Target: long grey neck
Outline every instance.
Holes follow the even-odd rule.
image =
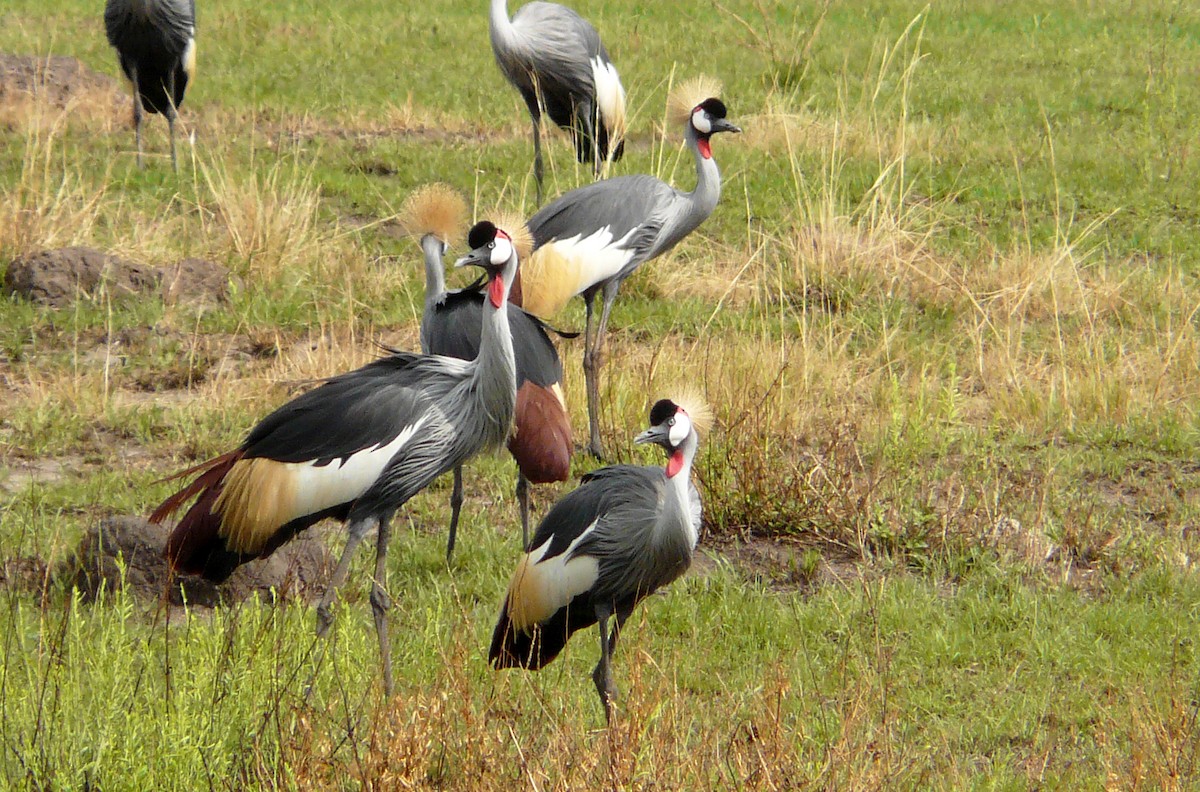
[[[689,120],[685,128],[685,139],[695,158],[697,177],[696,187],[689,193],[678,193],[672,209],[673,217],[664,224],[664,228],[650,257],[659,255],[672,247],[698,227],[714,211],[720,195],[720,174],[714,159],[704,157],[699,148],[699,136]]]
[[[696,164],[697,182],[695,189],[689,194],[690,202],[689,219],[694,221],[693,229],[710,215],[718,203],[721,189],[721,179],[719,170],[714,158],[703,156],[699,144],[699,135],[690,121],[686,126],[685,138],[692,152]]]
[[[516,37],[507,9],[507,0],[491,0],[489,16],[489,34],[494,46],[498,42],[504,42],[515,43]]]
[[[426,286],[424,300],[424,309],[420,331],[422,350],[425,354],[429,353],[428,331],[432,324],[437,305],[443,301],[446,295],[444,267],[441,241],[433,233],[423,236],[420,243],[423,251],[425,260]]]
[[[686,533],[690,547],[694,547],[697,539],[696,528],[691,521],[690,486],[690,476],[693,464],[698,448],[698,436],[694,428],[675,453],[682,455],[683,464],[676,474],[667,479],[666,496],[656,526],[656,534],[665,539],[674,538],[672,535],[681,530]]]
[[[490,297],[485,296],[480,346],[472,379],[472,390],[477,396],[478,406],[494,429],[503,430],[501,441],[506,438],[512,423],[516,396],[516,370],[513,343],[508,320],[507,303],[511,286],[517,270],[517,258],[515,252],[502,271],[503,297],[499,308],[493,306]]]

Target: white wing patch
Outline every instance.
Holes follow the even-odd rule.
[[[562,239],[554,239],[540,246],[522,266],[523,308],[538,317],[547,318],[558,312],[574,296],[621,271],[633,260],[634,252],[623,247],[639,229],[635,227],[619,240],[614,240],[610,226],[606,225],[585,237],[580,234]]]
[[[610,151],[616,148],[618,138],[624,138],[626,125],[625,106],[625,92],[614,64],[604,62],[598,55],[591,60],[595,90],[596,102],[611,138]]]
[[[428,419],[427,414],[402,431],[390,443],[359,451],[341,460],[336,460],[323,467],[317,467],[314,462],[284,463],[290,469],[295,484],[295,513],[299,515],[312,514],[334,506],[354,500],[366,492],[379,477],[387,464],[403,446],[407,444]]]
[[[570,544],[566,551],[548,560],[542,561],[554,538],[552,537],[526,555],[518,566],[510,584],[509,595],[509,618],[518,629],[529,630],[534,625],[547,619],[559,609],[567,605],[574,597],[591,589],[598,577],[598,561],[590,556],[571,557],[573,551],[582,540],[596,528],[594,522]]]
[[[615,276],[633,260],[635,254],[625,246],[637,231],[637,226],[620,239],[614,239],[611,227],[606,225],[585,237],[581,233],[571,237],[550,242],[554,255],[577,266],[582,279],[576,290],[576,294],[595,284]]]

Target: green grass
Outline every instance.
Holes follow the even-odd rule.
[[[625,283],[613,314],[601,427],[617,459],[652,459],[629,446],[652,400],[684,381],[701,386],[719,418],[697,465],[706,506],[705,565],[638,610],[616,656],[623,715],[608,733],[590,682],[596,635],[577,635],[563,658],[540,674],[493,673],[483,652],[516,549],[511,464],[498,458],[474,463],[459,556],[450,570],[441,561],[448,481],[413,500],[400,519],[389,570],[398,696],[383,701],[366,595],[368,552],[357,560],[331,642],[315,641],[311,608],[294,603],[171,615],[120,590],[86,604],[53,582],[44,592],[0,576],[0,785],[18,788],[798,788],[1007,789],[1194,788],[1197,780],[1197,408],[1200,385],[1196,121],[1199,116],[1200,13],[1183,2],[788,3],[752,0],[691,4],[573,2],[602,31],[630,94],[632,138],[617,173],[653,172],[690,188],[691,164],[661,112],[669,85],[701,71],[722,78],[731,116],[746,132],[714,143],[725,182],[720,207],[698,232]],[[364,363],[375,339],[415,347],[422,283],[417,249],[387,222],[414,187],[436,179],[459,188],[482,217],[498,206],[533,211],[527,117],[492,63],[482,0],[413,4],[231,1],[199,7],[199,72],[181,114],[197,145],[185,145],[178,177],[167,167],[164,124],[150,120],[147,169],[134,167],[126,101],[95,90],[61,104],[15,98],[0,107],[0,264],[41,248],[84,243],[156,265],[193,255],[225,263],[239,278],[228,303],[210,308],[100,294],[59,310],[0,299],[0,563],[40,558],[53,571],[101,516],[144,513],[170,491],[161,476],[227,449],[301,381]],[[0,53],[70,54],[104,75],[118,73],[94,3],[9,0],[0,11]],[[587,181],[561,136],[551,136],[550,194]],[[561,344],[576,432],[585,424],[579,340]],[[574,303],[554,323],[578,328],[583,309]],[[569,485],[537,493],[538,514]]]

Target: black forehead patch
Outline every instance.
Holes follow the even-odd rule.
[[[656,426],[661,424],[676,414],[678,407],[674,402],[669,399],[661,399],[652,408],[650,414],[650,426]]]
[[[727,113],[726,107],[720,99],[716,98],[708,98],[698,106],[707,112],[711,117],[722,119],[726,117]]]
[[[496,231],[496,226],[489,221],[481,221],[472,227],[468,235],[468,247],[473,250],[482,247],[491,242],[495,239]]]

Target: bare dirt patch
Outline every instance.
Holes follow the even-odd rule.
[[[809,594],[826,585],[860,580],[870,568],[847,552],[832,547],[818,547],[814,544],[752,536],[740,539],[708,538],[694,559],[693,570],[705,575],[721,563],[726,563],[745,580],[762,585],[779,592]]]
[[[118,81],[111,76],[93,71],[73,57],[61,56],[43,57],[0,53],[0,124],[16,125],[27,122],[39,106],[89,117],[101,116],[116,119],[127,100]]]

